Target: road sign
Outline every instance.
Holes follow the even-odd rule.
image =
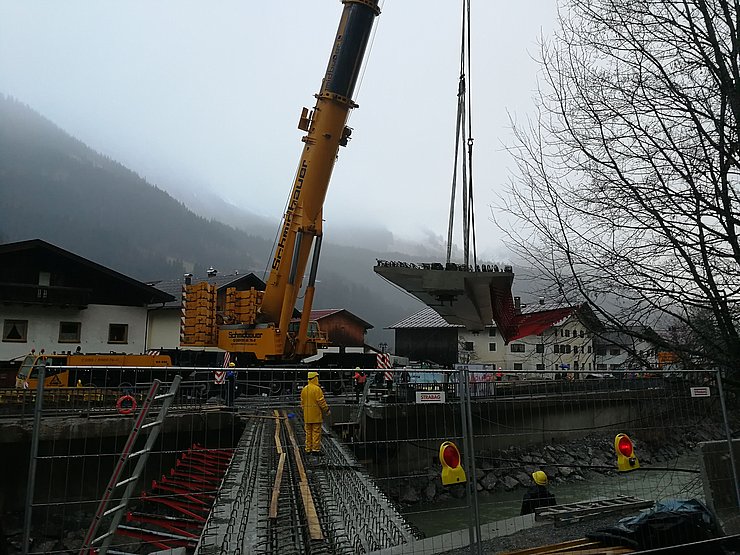
[[[420,391],[416,391],[416,404],[433,404],[435,403],[440,404],[445,403],[445,391],[434,391],[430,392]]]
[[[690,387],[691,397],[710,397],[711,392],[709,387]]]

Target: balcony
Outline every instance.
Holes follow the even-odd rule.
[[[92,289],[83,288],[56,286],[48,286],[33,284],[7,283],[0,283],[0,302],[6,304],[14,304],[71,307],[85,308],[89,305]]]

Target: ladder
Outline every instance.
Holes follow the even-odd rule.
[[[167,413],[173,401],[181,380],[181,375],[176,375],[167,393],[157,394],[161,384],[160,380],[154,380],[138,414],[136,415],[132,429],[116,464],[108,484],[80,549],[80,555],[88,555],[94,553],[105,554],[122,519],[137,482],[142,475],[150,452],[156,440]],[[154,401],[163,401],[156,418],[148,423],[144,423]],[[99,536],[95,537],[102,518],[113,515],[107,532]],[[140,432],[149,432],[147,440],[142,450],[132,451]],[[115,490],[125,485],[119,504],[109,509],[107,508]],[[136,459],[136,465],[129,478],[119,481],[127,464]],[[94,547],[99,543],[101,547]]]
[[[599,499],[539,508],[535,509],[535,517],[536,521],[547,520],[553,520],[557,524],[597,517],[613,513],[619,513],[639,510],[653,506],[655,501],[642,499],[637,497],[620,495],[615,498],[605,499]]]

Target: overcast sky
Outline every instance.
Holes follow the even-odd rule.
[[[243,0],[211,2],[178,0],[0,0],[0,91],[21,100],[76,137],[166,189],[177,185],[213,190],[236,205],[277,220],[282,213],[302,147],[297,123],[302,106],[313,107],[342,9],[340,0]],[[446,234],[452,168],[459,56],[461,0],[385,0],[355,100],[361,106],[351,114],[352,142],[341,151],[324,208],[325,230],[329,241],[334,224],[378,224],[412,241]],[[516,2],[473,0],[473,67],[472,76],[478,239],[485,253],[498,250],[501,236],[490,220],[490,206],[508,178],[512,163],[501,145],[510,142],[509,113],[522,120],[530,112],[538,75],[535,62],[540,36],[552,32],[556,12],[555,0]]]

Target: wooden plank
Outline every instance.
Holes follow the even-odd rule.
[[[286,453],[281,453],[280,456],[277,471],[273,488],[269,513],[269,518],[273,519],[277,518],[278,503],[280,490],[284,468],[285,460],[287,456]]]
[[[552,553],[554,549],[567,548],[575,548],[586,545],[591,544],[591,540],[584,538],[572,540],[555,544],[541,546],[514,551],[510,551],[499,554],[502,555],[537,555],[541,554]]]
[[[312,540],[321,540],[323,537],[320,524],[312,498],[308,482],[303,482],[300,484],[302,496],[310,501],[305,507],[309,530],[309,534]]]
[[[281,455],[284,453],[280,437],[280,426],[281,422],[279,418],[279,414],[277,409],[273,411],[276,419],[275,433],[274,437],[278,455]]]
[[[301,450],[296,440],[294,431],[290,422],[286,418],[285,423],[293,450],[300,479],[300,485],[301,495],[308,523],[309,533],[312,540],[323,540],[323,535],[320,524],[308,482],[302,458]]]
[[[621,546],[600,546],[599,542],[590,540],[583,538],[549,545],[541,546],[514,551],[508,551],[500,555],[621,555],[634,552],[633,549]]]

